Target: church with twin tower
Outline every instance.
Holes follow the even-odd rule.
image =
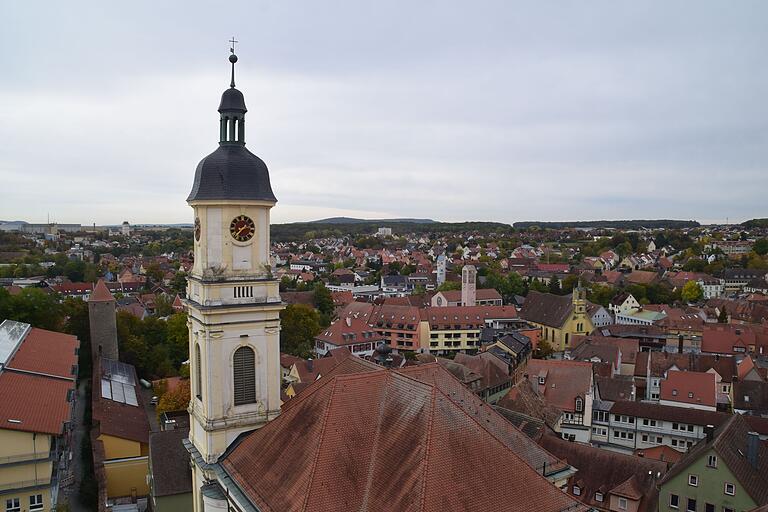
[[[187,199],[194,215],[194,265],[189,275],[185,305],[188,316],[191,390],[189,448],[192,452],[194,511],[202,511],[205,483],[216,480],[212,467],[239,434],[259,428],[280,414],[279,314],[283,307],[279,293],[279,284],[272,274],[270,258],[270,211],[277,200],[271,188],[268,170],[264,162],[245,147],[245,115],[247,111],[243,95],[235,86],[235,65],[237,58],[233,48],[229,58],[232,73],[230,87],[222,94],[219,106],[219,147],[197,165],[191,193]]]

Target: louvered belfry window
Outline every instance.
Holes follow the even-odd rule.
[[[196,367],[195,371],[196,375],[195,380],[195,391],[197,399],[202,399],[202,380],[201,357],[201,352],[199,344],[195,344],[195,360],[194,362]]]
[[[255,355],[253,349],[249,347],[244,346],[239,348],[235,351],[233,360],[234,392],[234,404],[237,406],[256,402],[255,375]]]

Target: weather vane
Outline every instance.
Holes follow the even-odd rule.
[[[234,36],[233,36],[231,40],[228,41],[232,44],[231,45],[230,51],[233,55],[235,52],[235,44],[239,42],[239,41],[236,40]]]

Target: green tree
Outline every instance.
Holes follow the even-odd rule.
[[[178,271],[174,276],[170,283],[170,287],[174,292],[178,294],[182,297],[186,296],[187,277],[186,273],[182,271]]]
[[[574,274],[570,274],[564,278],[561,284],[561,294],[570,294],[577,286],[579,282],[579,277]]]
[[[63,327],[64,311],[56,296],[45,292],[39,288],[25,288],[17,295],[11,296],[10,305],[10,311],[7,312],[8,318],[21,322],[28,323],[35,327],[50,330],[59,330]]]
[[[173,314],[173,309],[172,300],[168,296],[161,294],[157,294],[155,301],[155,314],[160,317],[165,317]]]
[[[152,282],[156,283],[160,283],[164,276],[164,274],[158,263],[151,263],[145,270],[145,274]]]
[[[541,281],[537,278],[533,278],[533,279],[529,281],[529,287],[528,285],[529,290],[532,290],[540,292],[547,292],[548,288],[546,284]]]
[[[183,362],[189,359],[189,333],[187,323],[187,314],[182,312],[171,315],[166,322],[166,343],[169,349],[169,356],[172,364],[177,368],[181,367]]]
[[[761,238],[756,240],[753,246],[753,251],[761,256],[765,256],[768,252],[768,238]]]
[[[330,324],[335,312],[335,308],[332,295],[324,283],[319,282],[314,286],[313,303],[320,315],[321,326],[326,327]]]
[[[438,290],[436,291],[442,291],[461,290],[461,283],[457,281],[446,281],[436,289]]]
[[[311,357],[314,344],[314,338],[321,330],[320,315],[314,308],[301,304],[288,305],[282,312],[281,315],[280,345],[281,351],[296,356],[304,358]]]
[[[545,359],[552,355],[554,350],[551,344],[547,340],[539,339],[537,348],[534,352],[533,357],[537,359]]]
[[[681,299],[687,303],[693,303],[699,301],[703,296],[703,291],[701,287],[697,282],[693,281],[689,281],[684,284],[681,294]]]
[[[555,276],[553,275],[550,280],[548,284],[548,290],[550,293],[558,295],[561,294],[562,290],[559,279]]]
[[[720,323],[724,324],[728,323],[728,314],[726,308],[723,306],[718,316],[718,323]]]

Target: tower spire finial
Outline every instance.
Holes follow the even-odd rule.
[[[232,65],[231,78],[231,82],[230,87],[233,88],[235,87],[235,64],[238,59],[235,53],[235,44],[239,42],[233,37],[229,42],[231,43],[230,50],[231,54],[229,60]]]

